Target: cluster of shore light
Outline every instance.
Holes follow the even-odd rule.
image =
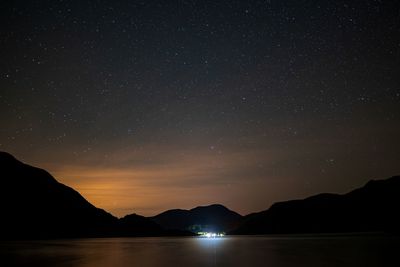
[[[201,236],[201,237],[212,238],[222,237],[225,236],[225,233],[221,233],[209,232],[198,232],[197,234]]]

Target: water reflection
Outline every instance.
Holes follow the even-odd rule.
[[[378,236],[308,236],[298,237],[237,237],[203,238],[122,238],[39,241],[11,242],[0,242],[0,255],[4,266],[74,266],[78,267],[161,266],[249,266],[387,266],[400,266],[395,250],[399,247],[400,243],[398,238]]]

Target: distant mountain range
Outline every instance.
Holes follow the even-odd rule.
[[[261,212],[248,215],[244,218],[243,222],[240,227],[230,233],[237,234],[282,234],[305,233],[324,233],[347,232],[373,232],[378,231],[395,232],[399,232],[400,220],[400,176],[395,176],[385,180],[374,180],[370,181],[363,187],[352,191],[344,195],[332,194],[320,194],[301,200],[297,200],[275,203],[267,210]]]
[[[97,208],[91,204],[76,191],[69,187],[56,181],[49,173],[44,170],[27,165],[17,160],[12,155],[0,151],[0,173],[1,177],[0,208],[1,215],[0,224],[0,239],[39,238],[48,238],[106,236],[142,236],[167,235],[174,234],[179,235],[188,233],[165,231],[162,227],[146,217],[133,214],[119,219],[101,209]]]
[[[166,211],[160,214],[149,218],[166,229],[174,229],[191,231],[196,233],[199,232],[226,232],[238,227],[242,217],[240,214],[230,210],[223,206],[218,204],[197,207],[190,210],[175,209]]]
[[[145,236],[190,235],[194,232],[206,231],[227,232],[233,234],[278,234],[340,232],[364,232],[379,231],[398,232],[400,203],[400,177],[396,176],[386,180],[370,181],[363,187],[343,195],[331,194],[321,194],[304,199],[276,203],[267,210],[244,216],[217,204],[185,210],[176,209],[166,211],[153,217],[145,217],[135,214],[128,215],[120,219],[92,205],[75,190],[58,182],[47,171],[21,163],[8,153],[0,152],[0,210],[1,214],[0,225],[0,239],[60,238],[71,237]]]

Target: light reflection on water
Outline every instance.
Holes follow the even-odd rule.
[[[391,266],[400,266],[400,262],[396,256],[400,243],[398,238],[377,236],[303,236],[291,237],[233,236],[235,237],[211,238],[186,237],[182,238],[119,238],[37,241],[11,242],[0,242],[1,266],[67,266],[86,267],[165,266],[176,266],[180,267],[189,266],[269,266]]]

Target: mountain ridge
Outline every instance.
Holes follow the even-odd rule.
[[[398,231],[396,225],[400,223],[399,217],[395,211],[400,209],[400,176],[394,176],[383,180],[370,180],[363,186],[344,194],[323,193],[315,195],[302,199],[285,201],[274,203],[269,209],[247,215],[244,219],[242,225],[230,233],[235,234],[282,234],[305,233],[353,232],[360,232],[383,231],[393,232]]]
[[[400,203],[400,176],[393,176],[387,179],[372,179],[363,186],[344,194],[322,193],[299,199],[277,202],[268,209],[243,216],[219,204],[198,206],[188,210],[182,209],[171,209],[151,217],[131,214],[119,219],[101,208],[97,208],[72,188],[58,182],[48,171],[23,163],[10,154],[0,151],[0,209],[2,216],[0,223],[0,239],[86,237],[129,236],[152,236],[191,235],[190,232],[213,231],[227,232],[233,234],[278,234],[356,232],[368,232],[375,231],[398,232]]]
[[[193,232],[216,231],[225,232],[231,230],[238,225],[243,216],[235,212],[220,204],[210,204],[212,205],[198,206],[188,210],[182,209],[173,209],[165,211],[155,216],[148,217],[165,228],[168,229],[188,230]]]
[[[1,237],[20,237],[24,238],[35,237],[56,237],[88,235],[89,236],[96,235],[101,232],[106,232],[110,227],[116,223],[117,219],[109,213],[101,209],[94,206],[76,191],[70,187],[58,182],[50,173],[42,169],[28,165],[19,161],[10,154],[1,151],[0,155],[1,179],[2,188],[0,196],[0,209],[3,215],[0,224]]]

